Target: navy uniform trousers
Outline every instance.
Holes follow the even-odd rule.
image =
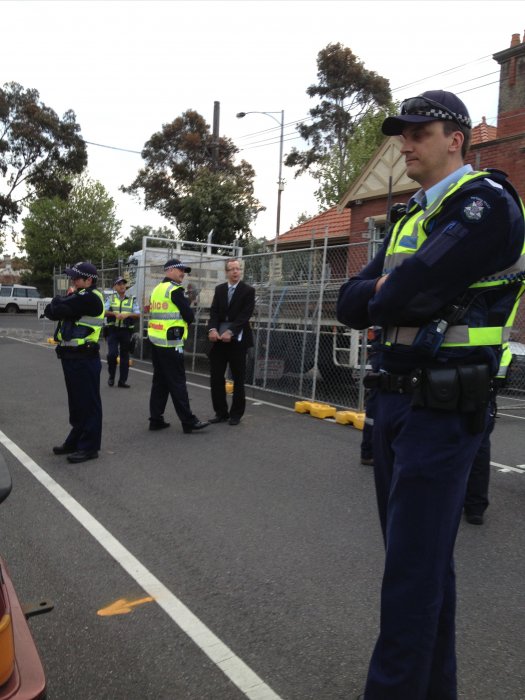
[[[380,633],[371,659],[365,691],[365,700],[456,700],[455,609],[455,579],[453,551],[462,512],[470,468],[483,436],[469,434],[464,416],[457,413],[410,407],[410,395],[380,392],[376,407],[373,440],[376,490],[380,520],[386,551],[384,576],[382,583]]]
[[[187,389],[184,361],[184,354],[173,348],[160,348],[151,343],[150,345],[152,354],[153,374],[152,385],[150,397],[150,418],[156,421],[162,420],[169,395],[171,396],[176,413],[182,424],[189,426],[194,425],[198,419],[191,411]]]
[[[126,383],[129,372],[129,362],[131,339],[132,333],[126,328],[109,327],[107,339],[108,350],[107,359],[109,376],[113,378],[115,377],[117,365],[117,357],[120,356],[119,373],[119,382]]]
[[[61,358],[62,365],[68,397],[69,419],[72,428],[64,444],[78,451],[98,451],[101,445],[102,423],[102,407],[100,395],[100,385],[101,363],[99,355],[94,357],[78,358],[71,359]]]

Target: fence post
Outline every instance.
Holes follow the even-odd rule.
[[[313,228],[308,259],[308,282],[304,309],[303,328],[303,341],[302,346],[300,370],[299,395],[302,396],[303,390],[304,368],[304,364],[306,352],[306,346],[308,338],[308,312],[310,300],[310,295],[312,283],[312,271],[313,267],[312,262],[312,258],[314,254],[315,246],[315,230]]]
[[[328,227],[326,227],[323,248],[323,253],[321,273],[320,289],[317,315],[316,334],[316,339],[314,361],[314,367],[315,371],[312,386],[312,400],[315,400],[317,380],[320,339],[320,332],[322,316],[322,310],[324,293],[325,275],[328,241]]]

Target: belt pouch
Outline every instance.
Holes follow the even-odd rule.
[[[417,392],[413,397],[420,396],[424,403],[414,404],[415,405],[422,405],[429,408],[447,411],[452,411],[457,410],[459,401],[460,387],[458,375],[456,368],[429,368],[424,371],[423,380],[421,384],[421,392]]]
[[[471,434],[478,434],[484,431],[485,427],[486,415],[491,389],[491,384],[488,366],[486,365],[459,366],[458,371],[461,387],[461,391],[460,412],[467,414],[468,420],[468,429]]]
[[[461,393],[460,412],[465,413],[474,412],[488,405],[490,390],[490,377],[487,365],[467,365],[458,367],[458,371],[461,388]]]

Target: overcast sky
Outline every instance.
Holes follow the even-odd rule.
[[[474,124],[486,116],[488,124],[496,124],[499,68],[491,55],[509,47],[514,32],[523,38],[525,18],[521,1],[346,0],[243,0],[87,1],[5,0],[1,3],[3,32],[0,48],[0,85],[11,80],[38,90],[42,101],[61,115],[69,108],[75,112],[84,140],[110,147],[88,146],[90,176],[102,182],[115,200],[124,238],[132,225],[169,225],[167,221],[119,192],[119,185],[131,183],[143,162],[139,154],[147,138],[188,109],[196,109],[212,126],[214,101],[220,102],[220,134],[231,138],[256,171],[255,194],[266,210],[259,215],[254,234],[271,238],[275,232],[279,154],[279,126],[269,115],[253,114],[237,120],[237,111],[273,112],[279,122],[281,109],[285,112],[284,152],[303,147],[293,125],[306,117],[316,102],[306,96],[306,88],[317,81],[316,54],[329,43],[339,42],[350,48],[368,68],[388,79],[395,99],[410,97],[428,89],[447,89],[458,93],[469,108]],[[313,180],[304,176],[295,180],[291,170],[284,167],[285,189],[282,196],[281,234],[295,224],[300,213],[317,214]]]

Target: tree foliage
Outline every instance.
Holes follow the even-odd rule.
[[[52,288],[53,270],[55,266],[62,266],[82,260],[90,260],[98,264],[102,259],[117,260],[115,241],[120,229],[120,223],[117,219],[114,201],[100,182],[92,180],[85,176],[80,176],[71,181],[71,188],[67,201],[58,196],[36,199],[29,206],[29,214],[23,219],[22,246],[27,255],[29,265],[32,270],[32,282],[49,292]]]
[[[308,111],[312,122],[299,124],[297,128],[300,135],[310,146],[302,152],[294,148],[284,161],[287,166],[296,168],[295,177],[308,171],[315,175],[319,166],[328,154],[334,156],[342,174],[346,166],[347,146],[362,117],[372,109],[385,107],[391,103],[391,94],[388,80],[365,68],[364,64],[353,53],[350,48],[330,43],[317,54],[318,84],[311,85],[306,91],[311,98],[318,97],[320,101],[318,105]]]
[[[218,245],[230,245],[237,239],[241,243],[246,242],[250,234],[250,225],[254,217],[255,202],[252,183],[254,172],[250,165],[244,161],[232,172],[216,172],[203,168],[194,180],[189,193],[180,200],[180,208],[177,221],[181,239],[192,241],[206,241],[209,234],[213,232],[211,242]]]
[[[145,164],[131,185],[122,187],[122,191],[134,195],[142,195],[146,209],[155,209],[178,227],[181,238],[205,242],[212,228],[214,232],[213,242],[227,244],[248,233],[250,224],[256,216],[257,203],[253,195],[253,180],[255,173],[247,161],[241,161],[240,165],[235,165],[233,159],[238,150],[230,139],[221,136],[215,145],[209,126],[201,115],[192,110],[188,110],[170,124],[166,124],[146,142],[142,154]]]
[[[352,136],[349,138],[343,159],[338,149],[334,147],[329,153],[324,156],[317,168],[314,177],[319,180],[320,186],[314,193],[322,209],[332,207],[340,201],[356,178],[362,173],[363,169],[385,138],[381,130],[381,125],[386,116],[397,112],[396,105],[392,103],[387,108],[376,111],[369,110],[356,125]]]
[[[4,235],[6,225],[16,223],[25,204],[35,197],[67,197],[71,187],[70,175],[81,173],[87,164],[87,153],[74,112],[69,110],[60,118],[53,110],[40,101],[38,91],[24,88],[16,82],[3,84],[0,90],[0,234]]]

